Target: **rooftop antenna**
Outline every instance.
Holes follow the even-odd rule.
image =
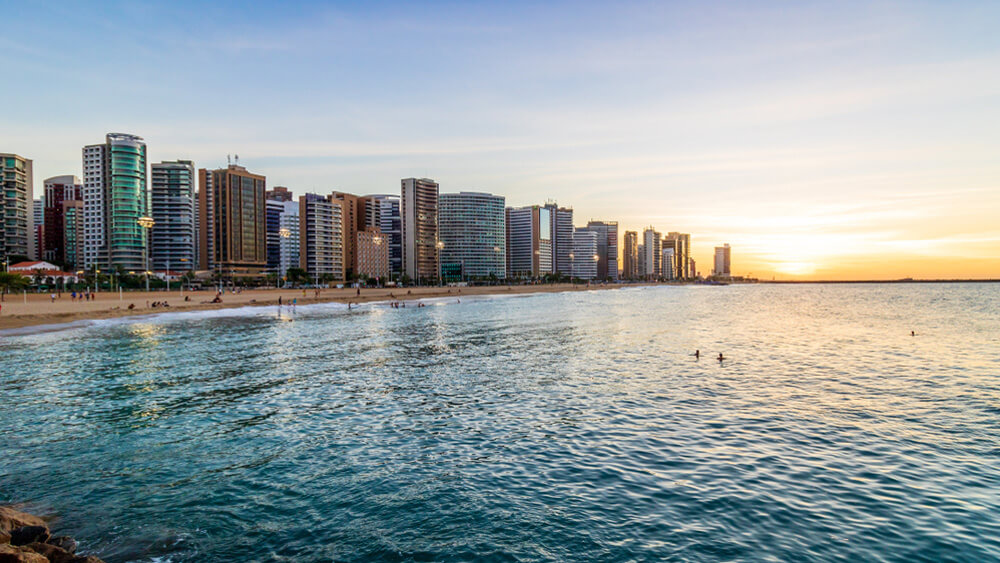
[[[227,165],[231,165],[231,157],[228,153],[227,156]]]
[[[239,165],[239,157],[237,153],[234,158],[235,158],[235,164],[238,165]]]

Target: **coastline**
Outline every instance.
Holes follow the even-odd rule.
[[[356,288],[322,289],[317,297],[314,290],[268,289],[252,289],[237,294],[225,293],[222,303],[209,303],[215,296],[215,290],[188,291],[183,294],[191,299],[186,302],[178,291],[166,292],[162,291],[117,293],[100,293],[90,301],[72,300],[69,293],[64,292],[53,301],[50,294],[7,295],[0,311],[0,331],[52,325],[54,329],[78,322],[181,312],[192,312],[235,308],[278,305],[279,296],[286,305],[296,299],[298,305],[329,303],[353,304],[394,300],[406,301],[431,298],[492,295],[516,295],[573,291],[606,290],[655,284],[595,284],[566,284],[512,285],[457,287],[362,288],[359,296]],[[167,301],[170,306],[166,308],[146,306],[155,301]],[[135,309],[127,309],[131,303]]]

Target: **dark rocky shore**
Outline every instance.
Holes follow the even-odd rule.
[[[0,506],[0,563],[104,563],[95,556],[85,556],[76,554],[77,542],[69,536],[52,536],[46,522],[39,517],[20,511],[8,506]]]

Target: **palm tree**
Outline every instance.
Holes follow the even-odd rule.
[[[22,289],[28,285],[29,280],[23,276],[17,273],[7,272],[0,272],[0,296],[0,300],[2,300],[5,294],[20,289]]]

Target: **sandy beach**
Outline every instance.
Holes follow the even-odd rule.
[[[616,289],[619,285],[601,285],[547,284],[532,285],[457,287],[362,288],[359,296],[357,288],[322,289],[317,297],[315,290],[270,289],[254,289],[235,294],[227,292],[222,298],[223,303],[210,303],[217,293],[213,290],[184,291],[183,297],[179,291],[126,292],[122,294],[105,292],[97,294],[89,301],[73,300],[70,293],[64,292],[53,300],[50,294],[7,294],[0,306],[0,330],[67,323],[84,320],[102,319],[167,312],[208,310],[257,305],[276,305],[280,296],[284,304],[296,299],[299,305],[325,302],[356,303],[396,299],[407,300],[447,296],[542,293],[599,289]],[[151,307],[152,303],[165,301],[169,304],[169,308]]]

